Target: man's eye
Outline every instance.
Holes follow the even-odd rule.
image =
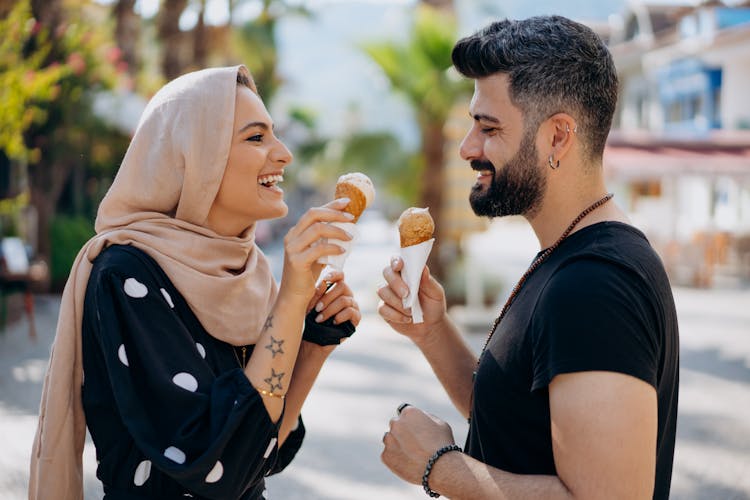
[[[483,134],[485,134],[490,135],[497,131],[497,128],[491,127],[483,127],[480,129]]]
[[[257,142],[261,142],[263,137],[263,135],[261,134],[257,134],[252,136],[251,136],[246,139],[248,141]]]

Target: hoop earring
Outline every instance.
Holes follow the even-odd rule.
[[[548,158],[548,163],[549,167],[553,170],[556,170],[560,165],[560,160],[557,160],[554,164],[553,161],[553,156],[551,153]]]

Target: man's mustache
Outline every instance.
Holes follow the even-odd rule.
[[[495,170],[494,166],[491,162],[484,160],[472,160],[470,163],[471,168],[476,171],[491,170],[494,174]]]

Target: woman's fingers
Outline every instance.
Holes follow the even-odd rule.
[[[300,218],[295,226],[291,228],[288,235],[295,236],[305,231],[308,227],[317,222],[351,222],[353,218],[351,214],[342,211],[350,201],[346,198],[340,198],[332,201],[321,207],[314,207],[307,210]]]
[[[292,238],[289,238],[286,242],[286,251],[301,251],[308,247],[318,243],[322,239],[328,240],[349,241],[352,239],[352,235],[345,230],[334,225],[323,222],[316,222],[310,226],[304,231]]]
[[[335,316],[340,312],[347,308],[356,308],[358,306],[354,299],[351,295],[340,295],[332,300],[328,299],[326,304],[321,300],[317,302],[315,309],[319,313],[316,317],[316,322],[321,322],[326,320],[331,317]]]

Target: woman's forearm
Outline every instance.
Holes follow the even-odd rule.
[[[279,420],[284,406],[284,400],[291,385],[291,381],[300,346],[306,306],[309,299],[295,296],[287,297],[280,295],[266,320],[257,343],[244,371],[250,382],[260,394],[273,423]]]
[[[291,384],[287,393],[284,415],[279,432],[278,440],[280,445],[285,441],[289,434],[296,426],[304,403],[327,357],[333,350],[333,346],[320,346],[307,342],[302,342],[294,369]]]

